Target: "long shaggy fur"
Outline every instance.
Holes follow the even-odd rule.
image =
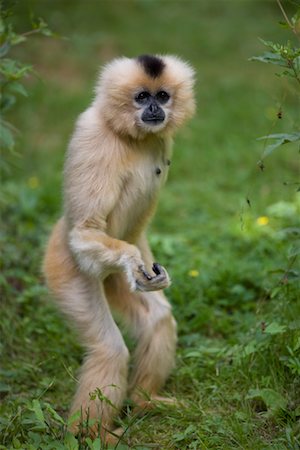
[[[100,423],[102,436],[112,428],[113,419],[128,392],[137,404],[141,400],[143,392],[155,398],[173,366],[176,341],[176,324],[169,304],[162,291],[170,282],[167,272],[163,268],[157,277],[151,271],[153,257],[145,236],[145,229],[155,210],[159,191],[166,179],[172,152],[172,135],[194,112],[193,84],[194,73],[191,67],[175,56],[158,56],[139,59],[120,58],[109,63],[100,75],[93,104],[79,117],[67,153],[64,171],[64,215],[55,226],[49,240],[44,260],[44,271],[47,283],[59,306],[77,330],[87,350],[71,412],[81,411],[82,418],[94,419]],[[163,106],[166,119],[163,124],[153,128],[142,123],[140,111],[134,102],[134,97],[141,88],[153,92],[166,89],[171,99]],[[128,381],[128,351],[111,313],[111,308],[117,311],[138,343],[133,357],[134,369]],[[91,435],[97,429],[98,423],[89,425]],[[91,395],[99,388],[102,396]],[[76,433],[78,425],[76,421],[71,429]],[[157,58],[163,62],[158,65]]]

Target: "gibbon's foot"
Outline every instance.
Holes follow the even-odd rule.
[[[153,276],[146,271],[144,266],[139,266],[139,269],[141,276],[136,279],[137,290],[144,291],[152,291],[161,290],[167,288],[170,284],[170,279],[166,270],[164,267],[157,263],[153,263],[152,268],[155,275]]]
[[[179,406],[182,404],[175,398],[171,398],[160,396],[156,395],[158,396],[153,396],[149,399],[140,399],[134,401],[135,405],[133,411],[133,413],[139,415],[143,415],[143,414],[156,409],[160,404],[164,405],[168,405]]]

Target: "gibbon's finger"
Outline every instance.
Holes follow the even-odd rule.
[[[170,284],[170,280],[167,271],[164,269],[165,268],[157,263],[154,263],[152,269],[156,274],[148,283],[151,287],[150,290],[158,290],[163,289],[169,286]]]
[[[153,279],[157,282],[160,280],[165,280],[163,279],[169,280],[169,277],[167,272],[165,268],[159,264],[157,263],[153,263],[152,269],[156,276],[151,278]]]
[[[136,289],[140,291],[145,291],[143,292],[161,290],[169,286],[170,283],[169,278],[165,271],[161,274],[153,277],[150,280],[143,276],[143,278],[137,278],[136,281]]]
[[[144,266],[139,266],[139,269],[147,280],[151,280],[153,277],[146,271]]]
[[[169,281],[168,277],[159,275],[159,276],[153,278],[149,283],[149,290],[160,290],[165,288],[169,286]]]
[[[158,263],[153,263],[152,268],[153,272],[157,275],[160,275],[162,272],[162,266]]]
[[[144,292],[149,291],[154,289],[149,285],[149,281],[145,280],[147,279],[140,280],[142,279],[136,279],[136,288],[138,291],[142,291]]]
[[[140,291],[149,291],[154,289],[149,285],[149,284],[154,277],[153,277],[148,273],[143,265],[142,265],[138,267],[139,273],[137,273],[136,280],[136,289]]]
[[[144,266],[139,266],[139,270],[144,275],[142,279],[138,277],[136,280],[136,283],[138,290],[147,291],[161,290],[169,286],[170,282],[167,272],[164,267],[157,263],[153,263],[152,269],[156,276],[152,276],[146,271]]]

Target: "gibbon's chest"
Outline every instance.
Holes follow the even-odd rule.
[[[163,186],[166,180],[171,162],[170,157],[165,149],[161,149],[155,152],[150,152],[143,155],[136,159],[130,168],[129,175],[126,181],[128,186],[132,191],[133,197],[138,197],[138,198],[151,201],[152,198],[157,196],[161,187]]]
[[[171,162],[171,148],[164,145],[158,147],[142,153],[137,153],[130,165],[127,172],[124,176],[121,193],[117,207],[112,217],[112,231],[114,235],[120,239],[124,239],[134,241],[153,214],[158,198],[159,192],[166,180]]]

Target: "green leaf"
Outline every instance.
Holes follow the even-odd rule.
[[[16,61],[9,58],[3,58],[0,62],[0,73],[8,80],[16,80],[26,75],[31,71],[32,71],[32,66],[27,64],[20,63],[19,61]]]
[[[275,43],[274,42],[265,40],[266,39],[259,38],[260,42],[262,42],[265,46],[270,48],[274,51],[277,51],[279,48],[279,44]]]
[[[283,234],[281,235],[286,235],[290,237],[293,236],[300,236],[300,227],[288,227],[286,228],[282,229],[277,233]]]
[[[54,35],[54,33],[49,29],[48,25],[43,18],[39,17],[37,22],[36,23],[34,19],[32,22],[33,29],[45,36],[49,37],[53,37]]]
[[[299,72],[300,68],[300,56],[297,56],[293,61],[295,69]]]
[[[49,412],[53,419],[55,419],[55,420],[63,425],[65,425],[65,421],[64,420],[52,407],[49,403],[45,403],[45,406],[48,412]]]
[[[7,54],[11,47],[8,41],[6,41],[1,45],[0,50],[0,58],[1,58]]]
[[[78,442],[74,435],[72,433],[68,432],[67,432],[64,439],[64,443],[67,450],[77,450],[79,446]]]
[[[242,351],[241,355],[239,356],[244,357],[257,352],[259,349],[258,345],[257,347],[257,343],[254,339],[253,341],[251,341],[246,345]]]
[[[13,45],[17,45],[25,41],[26,41],[26,37],[22,35],[17,34],[13,32],[11,32],[9,36],[10,40],[10,43]]]
[[[4,148],[10,149],[10,150],[14,147],[14,143],[15,143],[13,135],[11,132],[3,123],[0,123],[0,142]]]
[[[0,392],[5,393],[9,392],[10,390],[11,392],[11,386],[10,386],[7,384],[3,382],[0,382]]]
[[[44,416],[42,409],[38,400],[34,399],[32,402],[32,410],[35,414],[36,417],[38,421],[46,427],[46,424]]]
[[[288,23],[287,23],[284,21],[280,21],[278,22],[281,27],[284,28],[289,29],[290,28]]]
[[[263,136],[257,139],[257,140],[270,139],[280,139],[295,140],[300,139],[300,132],[296,132],[292,133],[280,133]]]
[[[291,269],[287,270],[286,270],[284,274],[284,279],[289,282],[298,282],[299,278],[299,272],[295,270]],[[293,256],[289,256],[290,259]]]
[[[282,290],[282,286],[279,286],[275,287],[273,290],[272,288],[271,295],[271,299],[275,298],[280,291]]]
[[[28,96],[28,94],[25,88],[21,83],[15,81],[10,83],[9,82],[8,89],[13,92],[18,93],[26,97]]]
[[[295,142],[300,140],[300,132],[295,132],[293,133],[287,134],[285,133],[273,134],[257,138],[257,140],[274,140],[276,141],[272,144],[268,145],[265,149],[263,153],[262,158],[264,158],[269,155],[272,151],[281,146],[288,143]]]
[[[1,102],[0,101],[1,112],[3,113],[9,110],[16,102],[16,98],[15,96],[8,93],[6,93],[2,95]]]
[[[67,425],[70,426],[77,422],[81,420],[81,411],[77,411],[69,417],[67,421]]]
[[[281,55],[269,52],[265,52],[264,54],[260,56],[256,56],[249,58],[249,61],[257,61],[270,64],[277,65],[283,67],[289,68],[289,67],[286,60]]]
[[[262,400],[265,404],[268,410],[269,415],[273,415],[277,414],[281,410],[285,410],[287,405],[287,401],[281,394],[277,392],[272,389],[265,388],[263,389],[251,389],[245,399],[253,399],[258,398]]]
[[[300,255],[300,247],[296,247],[294,246],[290,248],[288,254],[288,258],[294,258],[296,256]]]
[[[86,442],[88,445],[89,449],[93,450],[97,450],[101,449],[101,442],[100,438],[96,438],[93,442],[89,437],[88,439],[87,437]]]
[[[22,447],[22,445],[20,441],[15,437],[13,439],[13,448],[16,449],[21,449]]]
[[[265,332],[265,333],[273,335],[280,334],[284,333],[286,330],[286,326],[278,324],[279,323],[273,322],[266,327]]]

